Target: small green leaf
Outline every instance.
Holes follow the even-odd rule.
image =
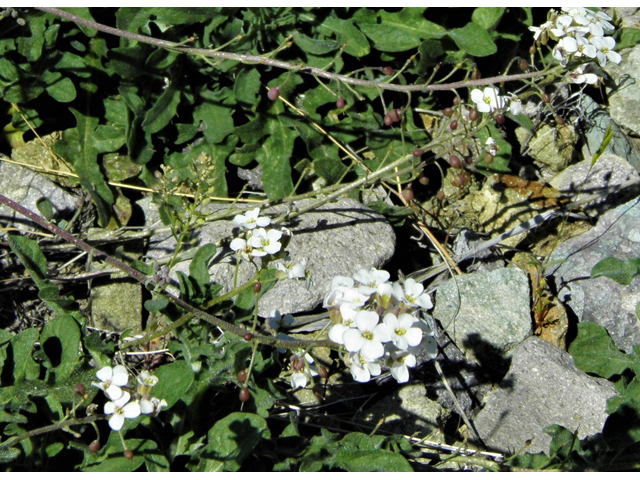
[[[578,336],[571,344],[569,352],[573,357],[576,367],[585,372],[595,374],[607,379],[615,375],[619,375],[628,369],[640,374],[640,359],[635,355],[626,355],[617,348],[604,327],[592,322],[583,322],[578,324]]]
[[[19,383],[25,380],[34,380],[39,378],[40,369],[40,365],[32,359],[32,352],[35,343],[38,339],[39,333],[36,328],[28,328],[12,338],[11,342],[13,349],[13,359],[14,367],[13,371],[14,383]]]
[[[263,438],[268,440],[271,436],[265,419],[256,414],[239,412],[234,412],[217,422],[208,432],[208,443],[201,458],[208,458],[210,465],[203,471],[209,471],[212,466],[216,471],[223,465],[225,471],[236,471],[240,469],[245,458],[253,451]]]
[[[142,123],[142,128],[148,133],[153,134],[158,132],[168,125],[175,116],[177,112],[177,108],[180,102],[181,92],[176,83],[172,82],[169,86],[158,99],[150,110],[148,110]]]
[[[293,184],[290,160],[292,155],[295,138],[298,136],[296,131],[285,126],[279,118],[270,122],[271,130],[271,135],[262,145],[256,156],[256,160],[263,166],[263,173],[262,178],[266,193],[270,201],[280,200],[292,194],[293,192]]]
[[[629,285],[638,272],[640,257],[626,261],[611,257],[607,257],[599,262],[592,268],[591,275],[592,278],[596,278],[604,276],[613,280],[622,285]]]
[[[618,38],[616,46],[616,50],[619,50],[630,47],[640,44],[640,29],[636,28],[623,28],[616,32]]]
[[[152,299],[147,300],[143,303],[146,310],[153,313],[161,311],[169,305],[169,300],[164,297],[159,296],[159,297]]]
[[[246,68],[241,70],[236,77],[234,85],[234,95],[238,104],[244,104],[249,107],[253,106],[258,101],[260,89],[262,88],[260,81],[260,72],[254,68]]]
[[[9,235],[9,245],[12,250],[20,259],[36,283],[40,285],[47,275],[47,262],[45,257],[36,241],[25,237],[14,235]]]
[[[69,315],[58,315],[56,318],[46,323],[42,331],[40,338],[40,342],[46,355],[49,359],[50,364],[55,367],[56,377],[56,381],[68,379],[74,371],[80,364],[79,356],[81,333],[78,323]],[[48,348],[47,341],[54,337],[59,341],[61,348],[61,353],[56,349]],[[51,356],[51,352],[60,355],[58,359]]]
[[[210,282],[209,270],[208,263],[215,254],[216,252],[216,246],[213,244],[207,244],[200,247],[195,254],[189,267],[190,276],[194,278],[200,285],[204,289]]]
[[[591,169],[595,165],[599,157],[602,155],[613,138],[614,132],[612,125],[610,124],[607,128],[602,142],[598,149],[594,154],[592,158],[591,165]]]
[[[75,87],[72,81],[67,77],[60,76],[60,79],[46,87],[47,93],[55,100],[59,102],[66,103],[72,102],[76,98],[77,94]]]
[[[477,7],[472,14],[472,21],[488,31],[491,31],[495,29],[500,21],[504,13],[504,7]]]
[[[156,370],[155,375],[158,379],[158,382],[154,388],[153,395],[160,399],[165,399],[170,409],[177,401],[181,399],[191,386],[194,380],[194,373],[191,367],[183,360],[179,360],[172,363],[163,365]]]
[[[370,49],[369,42],[364,34],[348,20],[344,20],[336,17],[329,17],[318,27],[321,31],[323,30],[336,35],[341,44],[347,44],[345,52],[356,57],[360,57],[370,54]]]
[[[623,403],[619,407],[615,412],[608,417],[603,428],[603,436],[607,444],[611,447],[614,452],[620,452],[626,447],[636,443],[640,441],[640,401],[636,400]]]
[[[473,22],[469,22],[466,26],[450,30],[448,33],[450,37],[460,49],[473,56],[478,57],[484,57],[496,53],[497,48],[486,29]]]
[[[302,33],[295,31],[293,35],[294,43],[304,51],[313,55],[324,55],[337,49],[340,45],[339,42],[314,39]]]
[[[44,197],[40,197],[36,202],[36,206],[39,212],[50,222],[54,217],[54,210],[53,205],[50,200]]]

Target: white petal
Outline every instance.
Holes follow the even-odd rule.
[[[124,423],[124,416],[122,415],[112,415],[108,422],[111,429],[115,431],[119,431],[122,427]]]
[[[411,346],[416,346],[420,344],[422,340],[422,331],[418,328],[409,328],[405,336],[407,343]]]
[[[379,320],[379,315],[375,312],[361,310],[357,313],[355,317],[355,321],[360,331],[370,331],[378,324]]]
[[[366,360],[371,361],[381,358],[384,354],[384,348],[380,342],[375,340],[367,341],[365,340],[360,350],[360,353]],[[345,344],[346,347],[346,341]]]
[[[121,365],[117,365],[119,366],[114,367],[113,372],[112,383],[113,383],[119,386],[125,386],[128,382],[128,373],[125,367]]]
[[[115,401],[120,399],[123,395],[123,390],[118,386],[112,384],[105,390],[105,394],[110,400]]]
[[[138,401],[134,401],[134,402],[129,403],[123,407],[123,412],[125,417],[128,418],[132,419],[133,418],[137,418],[141,413],[141,409],[140,405]]]
[[[337,324],[330,328],[328,335],[330,340],[338,344],[343,344],[343,334],[348,328],[341,324]]]
[[[101,369],[97,372],[96,373],[97,378],[104,382],[109,381],[110,381],[113,375],[113,370],[111,367],[107,366]]]
[[[349,329],[343,332],[343,342],[347,351],[352,352],[358,352],[362,347],[365,341],[362,335],[360,330],[354,329]]]

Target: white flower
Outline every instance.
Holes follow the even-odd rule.
[[[305,388],[309,379],[313,376],[318,376],[318,370],[314,363],[313,358],[306,352],[303,360],[300,355],[296,355],[292,356],[292,368],[295,370],[289,378],[292,388]],[[301,364],[303,368],[297,368]]]
[[[268,321],[268,325],[271,329],[276,330],[283,328],[287,328],[295,323],[294,317],[289,314],[282,316],[278,310],[272,310],[269,315]]]
[[[157,415],[162,409],[167,407],[168,405],[165,399],[161,400],[155,397],[147,398],[145,395],[140,401],[141,413],[145,415]]]
[[[556,28],[549,29],[552,34],[559,38],[564,37],[568,33],[571,26],[574,20],[572,16],[568,15],[560,15],[556,20]]]
[[[518,96],[510,92],[509,97],[504,98],[509,102],[508,111],[514,115],[519,115],[523,110],[522,102]]]
[[[354,279],[361,284],[358,288],[359,291],[365,295],[371,295],[377,291],[378,287],[387,282],[390,276],[389,272],[382,270],[378,270],[372,267],[369,271],[362,269],[358,270],[353,276]]]
[[[343,345],[343,335],[345,331],[356,326],[355,321],[355,317],[359,310],[354,309],[350,303],[344,303],[339,306],[341,322],[332,326],[328,333],[329,339],[338,344]]]
[[[99,383],[91,383],[95,386],[104,391],[106,396],[111,400],[114,401],[122,397],[124,392],[120,387],[127,386],[128,380],[128,373],[125,367],[120,364],[112,369],[111,367],[105,367],[99,370],[96,374],[97,378],[102,381]]]
[[[394,285],[393,292],[394,297],[399,301],[413,307],[420,307],[426,309],[431,309],[433,306],[430,297],[427,293],[424,293],[424,288],[422,284],[417,282],[414,279],[410,278],[404,282],[404,291],[400,284],[396,282]]]
[[[256,208],[248,211],[244,214],[239,214],[234,217],[233,222],[234,223],[243,227],[247,229],[252,229],[257,226],[262,227],[267,227],[270,223],[270,219],[267,217],[259,217],[260,208]]]
[[[263,256],[267,254],[274,254],[280,251],[281,247],[281,243],[279,241],[283,233],[275,229],[270,229],[267,231],[263,228],[259,228],[254,231],[253,236],[249,239],[249,243],[253,248],[264,252],[260,255],[256,253],[251,253],[255,256]]]
[[[145,370],[140,373],[137,378],[138,384],[150,387],[154,387],[157,383],[158,382],[158,378],[150,373],[150,372]]]
[[[583,73],[585,69],[585,65],[582,65],[568,74],[567,78],[569,82],[579,84],[585,83],[590,84],[596,84],[598,81],[598,76],[592,73]]]
[[[384,324],[379,324],[379,314],[369,311],[359,311],[355,317],[356,328],[347,329],[343,334],[343,341],[346,349],[350,352],[360,352],[363,358],[372,361],[384,355],[384,348],[382,344],[390,341],[391,337],[389,327]]]
[[[295,265],[289,255],[285,255],[284,259],[279,260],[276,264],[276,268],[281,271],[287,274],[289,279],[306,278],[306,259],[303,259],[303,261]]]
[[[405,313],[401,314],[397,317],[392,313],[387,313],[383,319],[383,323],[387,325],[391,333],[391,340],[396,347],[401,350],[406,350],[410,346],[416,346],[420,344],[422,339],[422,332],[420,328],[412,327],[417,319],[412,315]]]
[[[139,402],[136,401],[129,403],[130,395],[128,392],[123,392],[122,396],[115,401],[107,402],[104,407],[104,413],[111,416],[109,420],[109,425],[112,430],[119,431],[123,426],[125,418],[132,419],[138,417],[141,413],[141,408]]]
[[[267,255],[263,250],[255,248],[249,243],[245,240],[241,238],[234,238],[230,243],[230,248],[240,254],[241,254],[243,258],[248,259],[250,256],[255,257],[259,257]]]
[[[498,109],[502,109],[504,106],[504,99],[498,94],[499,90],[493,87],[487,87],[483,91],[476,89],[471,91],[471,98],[474,103],[476,103],[478,111],[486,113]]]
[[[618,53],[612,50],[616,44],[615,40],[611,37],[592,37],[591,42],[597,50],[597,58],[600,65],[605,66],[608,61],[619,64],[623,58]]]
[[[551,21],[548,21],[544,23],[539,27],[532,26],[528,29],[533,32],[534,32],[534,41],[539,39],[538,38],[542,35],[541,34],[546,31],[554,25]]]
[[[409,379],[409,373],[408,368],[413,368],[416,364],[416,357],[409,353],[401,351],[391,353],[391,357],[392,361],[390,367],[391,375],[395,378],[398,383],[406,383]]]
[[[349,355],[350,371],[355,380],[362,383],[368,382],[372,376],[380,375],[381,371],[381,368],[379,363],[365,359],[362,355],[356,352]]]

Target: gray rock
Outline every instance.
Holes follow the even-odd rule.
[[[610,75],[615,85],[613,88],[609,89],[609,96],[610,114],[613,120],[620,125],[630,129],[637,134],[640,134],[640,120],[637,113],[640,109],[640,45],[636,45],[635,47],[622,51],[622,60],[620,64],[608,63],[605,68],[606,73]]]
[[[451,337],[466,355],[480,362],[483,366],[502,361],[503,356],[518,345],[532,333],[532,322],[530,308],[530,290],[528,277],[522,270],[515,268],[503,268],[487,272],[479,272],[458,276],[439,287],[436,294],[434,317],[438,319]]]
[[[622,260],[640,256],[640,209],[639,200],[635,199],[608,212],[601,217],[595,227],[584,234],[558,245],[550,258],[550,266],[545,270],[546,275],[553,275],[558,293],[558,297],[570,308],[579,320],[599,323],[607,329],[618,348],[630,352],[633,346],[640,343],[640,323],[636,314],[636,306],[640,299],[640,277],[635,277],[629,285],[625,286],[605,277],[590,278],[591,269],[602,259],[613,256]]]
[[[4,162],[0,162],[0,191],[4,195],[33,212],[38,213],[36,204],[39,199],[48,198],[54,208],[54,218],[60,218],[72,213],[77,206],[75,197],[62,188],[35,171],[17,165]],[[13,226],[26,226],[35,227],[34,223],[8,207],[0,203],[0,221]]]
[[[617,394],[615,387],[608,381],[591,377],[576,368],[570,355],[547,342],[535,337],[530,337],[513,352],[511,366],[507,375],[494,391],[485,397],[485,407],[474,420],[477,430],[489,449],[505,452],[519,451],[529,439],[533,442],[524,450],[531,453],[542,451],[549,453],[550,437],[542,431],[549,425],[558,424],[577,432],[580,439],[601,431],[607,416],[605,411],[607,399]]]
[[[603,108],[587,95],[582,95],[580,99],[580,108],[585,120],[585,132],[586,144],[583,150],[584,158],[590,161],[593,155],[601,146],[606,132],[609,126],[612,128],[613,134],[612,140],[606,148],[603,153],[609,153],[617,155],[626,160],[640,173],[640,148],[624,134],[605,108]]]
[[[304,281],[288,280],[280,281],[261,298],[259,308],[259,315],[265,317],[272,309],[277,309],[282,313],[296,313],[311,310],[321,302],[330,287],[332,278],[337,275],[350,276],[360,268],[380,267],[393,256],[395,244],[395,232],[383,216],[348,198],[340,198],[336,202],[325,204],[317,209],[298,216],[292,222],[283,224],[292,231],[293,235],[287,249],[295,263],[305,258],[313,279],[312,285],[307,289]],[[224,220],[206,224],[194,233],[195,247],[209,243],[219,244],[223,240],[224,247],[218,249],[218,254],[213,258],[210,273],[213,281],[223,284],[226,292],[232,288],[235,274],[235,257],[227,245],[239,228],[230,221]],[[176,243],[173,237],[161,237],[152,241],[148,256],[159,259],[173,252]],[[247,262],[241,262],[238,277],[238,286],[255,275],[255,269]],[[288,209],[287,204],[264,209],[261,213],[272,217]],[[190,261],[178,263],[174,269],[187,273]],[[303,209],[310,201],[295,202],[294,208]]]
[[[640,9],[636,7],[613,7],[605,9],[606,13],[613,18],[617,18],[619,21],[619,28],[640,28]]]
[[[614,154],[606,153],[597,159],[596,164],[592,167],[591,160],[585,160],[569,167],[554,177],[549,183],[564,195],[578,195],[577,200],[583,199],[595,195],[603,195],[588,205],[593,206],[599,205],[610,208],[614,193],[617,198],[621,196],[627,200],[636,196],[640,190],[640,174],[624,159]],[[622,191],[613,188],[634,180],[637,184]]]
[[[443,435],[439,433],[443,428],[450,414],[437,403],[426,397],[426,387],[422,384],[409,384],[402,387],[391,395],[379,402],[359,416],[359,420],[367,424],[372,428],[380,424],[380,429],[383,431],[423,438],[427,435],[431,435],[430,439],[436,441],[444,441]]]

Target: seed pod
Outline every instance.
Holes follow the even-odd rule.
[[[452,116],[454,112],[453,108],[449,107],[448,107],[443,110],[443,115],[447,117],[451,117]]]
[[[411,188],[412,187],[408,187],[404,189],[401,194],[404,199],[408,202],[412,201],[414,197],[414,194]]]
[[[328,374],[328,373],[325,367],[321,365],[317,367],[318,375],[318,376],[322,378],[327,378]]]
[[[397,122],[401,120],[402,118],[402,110],[400,109],[393,109],[388,112],[388,116],[390,117],[393,122]]]
[[[274,87],[268,90],[268,98],[273,101],[277,100],[279,96],[279,87]]]
[[[472,76],[472,80],[478,80],[482,78],[481,72],[476,68],[473,72],[471,78]]]
[[[79,383],[74,386],[74,392],[76,395],[83,396],[86,392],[86,388],[83,384]]]
[[[417,149],[413,151],[413,156],[415,157],[419,157],[423,155],[425,150]]]
[[[89,446],[89,450],[93,453],[95,453],[99,450],[101,446],[99,442],[96,440],[95,440],[91,442]]]
[[[382,67],[382,71],[384,75],[393,75],[394,71],[392,67],[388,66],[384,66],[386,67]]]
[[[256,282],[253,287],[253,289],[254,293],[259,294],[261,290],[261,284],[260,282]]]
[[[501,114],[497,114],[495,118],[496,118],[496,122],[500,125],[503,125],[505,122],[505,117],[504,115],[500,113]]]
[[[451,155],[449,158],[449,162],[452,167],[455,168],[460,168],[461,166],[461,161],[459,157],[455,155]]]
[[[345,100],[341,97],[339,97],[336,103],[337,108],[342,109],[345,105]]]
[[[445,193],[441,190],[442,191],[438,191],[436,196],[439,201],[443,201],[445,198]]]
[[[453,101],[454,105],[458,105],[460,103],[460,99],[456,96]]]
[[[478,119],[479,115],[479,113],[477,109],[474,108],[470,110],[468,116],[471,121],[474,121]]]
[[[470,165],[473,164],[474,160],[472,156],[469,155],[464,158],[465,162],[465,163]]]
[[[253,338],[253,334],[249,333],[248,333],[243,336],[244,340],[248,342],[252,340]]]
[[[386,126],[390,126],[394,123],[389,114],[386,114],[384,118],[384,122]]]
[[[543,94],[542,98],[545,103],[550,103],[551,101],[551,97],[546,93],[544,94]]]
[[[248,388],[246,387],[245,387],[240,390],[239,397],[240,401],[244,403],[248,401],[250,398],[250,393]]]
[[[482,160],[486,163],[485,164],[489,165],[493,162],[494,158],[494,156],[487,152],[484,156]]]
[[[562,116],[558,115],[556,115],[555,119],[558,125],[565,125],[565,120]]]
[[[454,120],[450,123],[449,128],[452,130],[456,130],[458,126],[458,121],[456,120]]]
[[[425,186],[427,186],[428,185],[430,181],[428,177],[426,176],[421,176],[419,179],[419,183]]]
[[[244,383],[247,377],[247,372],[246,370],[242,370],[237,373],[237,379],[239,383]]]
[[[134,457],[134,455],[132,451],[127,449],[127,450],[124,451],[124,457],[128,459],[128,460],[132,460]]]
[[[527,71],[529,68],[529,64],[526,60],[522,59],[519,64],[519,68],[523,71]]]
[[[456,186],[460,187],[466,184],[467,183],[467,179],[465,175],[461,173],[462,174],[455,175],[452,181],[453,185]]]
[[[532,45],[529,50],[529,52],[532,56],[533,55],[536,53],[536,46],[534,45]]]

